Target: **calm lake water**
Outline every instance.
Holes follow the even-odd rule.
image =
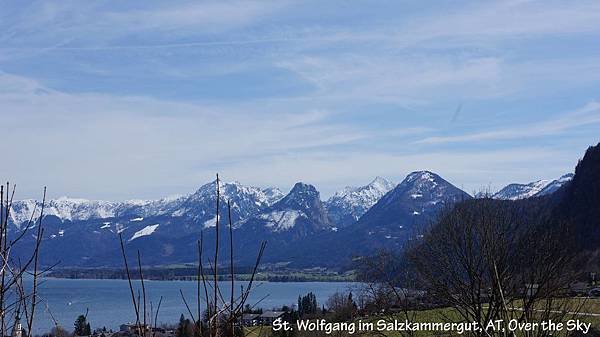
[[[135,315],[132,304],[127,280],[53,279],[44,279],[40,287],[39,295],[42,301],[36,310],[37,319],[34,325],[35,333],[40,334],[49,330],[54,326],[50,313],[55,317],[59,324],[69,330],[73,330],[73,323],[78,315],[83,314],[89,309],[88,320],[93,328],[99,328],[104,327],[115,330],[121,324],[135,321]],[[319,303],[324,303],[328,297],[337,291],[345,291],[358,288],[358,284],[354,283],[332,282],[290,282],[286,283],[270,282],[255,282],[248,302],[252,305],[263,299],[257,306],[266,309],[270,309],[284,305],[296,305],[298,296],[311,292],[315,294]],[[181,314],[189,316],[178,291],[182,290],[194,314],[196,313],[196,281],[145,281],[147,294],[148,312],[150,308],[149,302],[152,301],[155,309],[161,295],[163,296],[158,323],[177,323]],[[229,299],[230,282],[223,282],[220,287],[224,298]],[[237,293],[242,285],[246,286],[247,282],[236,282]],[[134,284],[139,288],[139,281]]]

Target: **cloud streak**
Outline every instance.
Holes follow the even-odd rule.
[[[0,175],[29,185],[26,196],[37,195],[37,186],[48,185],[58,194],[111,199],[154,197],[185,192],[212,178],[216,171],[247,183],[288,187],[297,179],[316,184],[327,194],[340,187],[367,182],[376,174],[399,180],[412,169],[432,169],[470,190],[494,182],[526,181],[557,176],[572,168],[585,147],[598,141],[598,86],[600,82],[600,2],[511,1],[495,2],[453,1],[448,3],[408,5],[404,2],[375,1],[369,4],[313,1],[150,2],[109,4],[93,1],[6,3],[0,15],[0,101],[3,124],[8,125],[14,168],[0,167]]]
[[[354,143],[374,137],[373,133],[348,124],[329,120],[332,116],[332,112],[322,111],[295,112],[282,110],[275,114],[261,112],[259,107],[250,105],[228,107],[163,101],[145,97],[121,97],[92,94],[69,94],[46,88],[33,80],[3,73],[0,77],[0,103],[5,111],[11,111],[2,119],[11,127],[6,136],[15,141],[15,148],[18,152],[11,167],[1,167],[0,174],[31,186],[49,184],[84,195],[83,190],[94,190],[100,195],[113,193],[109,190],[119,190],[121,196],[140,197],[133,192],[141,186],[145,189],[164,188],[163,183],[175,188],[166,194],[179,193],[178,189],[193,181],[196,186],[224,167],[243,165],[245,161],[268,160],[293,153],[300,154]],[[108,182],[104,187],[96,185],[96,179]],[[408,135],[420,131],[410,129]],[[39,167],[39,161],[47,164]],[[403,130],[396,130],[400,136]]]
[[[574,128],[591,125],[600,124],[600,103],[596,101],[592,101],[579,109],[565,113],[559,116],[542,121],[521,126],[513,126],[489,131],[470,133],[454,136],[437,136],[425,138],[416,142],[418,144],[438,144],[443,143],[474,142],[534,138],[543,136],[556,135]]]

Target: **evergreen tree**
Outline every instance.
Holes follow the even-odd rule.
[[[85,316],[83,315],[79,315],[76,320],[74,324],[74,335],[79,336],[87,336],[91,335],[91,328]]]
[[[317,313],[318,307],[316,296],[311,292],[310,292],[306,295],[298,298],[298,313],[300,317],[303,317],[307,315],[313,315]]]
[[[178,337],[193,337],[194,335],[194,328],[192,324],[189,319],[185,319],[184,315],[182,314],[181,314],[178,327],[177,327],[175,336]]]

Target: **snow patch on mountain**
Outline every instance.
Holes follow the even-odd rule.
[[[136,239],[144,236],[148,236],[154,233],[159,226],[159,224],[153,224],[155,225],[151,225],[147,226],[140,230],[134,233],[134,234],[128,241],[130,242]]]
[[[261,214],[260,218],[266,221],[265,227],[269,227],[272,231],[277,232],[288,230],[294,227],[298,218],[307,216],[303,212],[296,210],[286,210],[282,211],[274,211],[267,214]]]
[[[126,227],[121,224],[117,223],[116,225],[115,223],[115,229],[117,234],[119,234],[126,230],[128,228]]]
[[[204,229],[214,227],[216,227],[216,223],[217,217],[215,214],[215,216],[207,220],[203,223],[203,227]],[[219,216],[219,221],[221,220],[221,216]]]

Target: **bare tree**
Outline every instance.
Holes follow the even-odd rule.
[[[505,323],[510,321],[527,322],[549,320],[563,320],[567,315],[577,314],[578,303],[565,298],[569,285],[577,277],[571,265],[576,257],[568,240],[568,226],[552,221],[551,215],[538,208],[535,202],[513,202],[482,199],[459,203],[454,209],[446,211],[419,247],[411,252],[410,256],[431,297],[455,309],[462,319],[469,322],[477,322],[481,330],[474,333],[479,336],[507,336],[515,334],[505,329],[485,329],[490,321],[499,320]],[[537,330],[519,332],[526,336],[546,336],[547,331]]]
[[[36,202],[29,220],[22,228],[15,226],[16,230],[10,239],[9,227],[12,221],[11,214],[16,187],[8,184],[0,186],[0,261],[1,265],[0,274],[0,334],[5,337],[10,328],[14,329],[23,317],[28,337],[32,337],[36,308],[40,301],[38,294],[39,278],[51,268],[41,269],[40,258],[40,249],[44,233],[43,222],[46,192],[44,187],[41,205]],[[27,233],[37,225],[37,229],[33,235],[34,240],[29,251],[27,247],[28,243],[24,241]],[[23,275],[30,275],[32,279],[32,286],[28,292],[24,286]],[[16,252],[18,248],[22,248],[20,252]]]
[[[202,230],[198,242],[198,260],[196,297],[194,302],[188,300],[180,289],[180,294],[189,316],[194,322],[194,335],[198,337],[244,336],[244,330],[240,323],[244,307],[247,302],[253,287],[253,283],[266,247],[266,242],[261,242],[248,284],[244,289],[243,285],[239,294],[235,294],[234,256],[233,222],[231,215],[231,204],[227,201],[227,205],[230,259],[229,263],[231,295],[227,301],[222,294],[219,282],[220,217],[220,202],[221,198],[219,178],[217,174],[216,185],[216,212],[214,261],[208,260],[208,275],[205,271],[204,264],[204,239]],[[120,245],[136,319],[136,325],[140,335],[147,330],[146,323],[146,294],[142,269],[141,257],[138,250],[138,265],[142,291],[136,298],[125,247],[121,234],[119,234]],[[201,305],[204,300],[206,307],[206,315],[201,314]],[[195,302],[197,306],[196,316],[189,304]],[[160,302],[153,322],[156,326]],[[212,283],[208,278],[212,276]]]
[[[360,262],[358,279],[362,282],[358,301],[361,311],[366,315],[378,315],[389,321],[400,318],[410,321],[414,321],[417,315],[417,310],[421,308],[421,300],[424,291],[418,289],[418,284],[414,274],[403,255],[399,255],[389,251],[380,251],[373,256],[363,258]],[[414,332],[410,331],[398,331],[402,336],[413,336]],[[386,335],[382,331],[381,335]]]
[[[231,280],[231,295],[228,301],[223,298],[218,280],[218,269],[220,218],[220,181],[217,174],[216,185],[216,203],[215,246],[214,259],[212,268],[213,274],[213,284],[212,289],[207,290],[205,281],[205,291],[211,291],[212,295],[213,303],[207,303],[208,308],[212,306],[212,310],[208,310],[208,336],[214,337],[227,336],[244,336],[244,331],[239,321],[243,313],[244,307],[252,290],[254,280],[266,246],[265,240],[261,243],[249,281],[245,289],[242,285],[239,296],[235,297],[235,283],[233,245],[233,221],[231,215],[231,206],[228,200],[227,205],[229,241],[229,267]],[[202,270],[202,244],[200,244],[199,259],[199,272],[197,277],[204,280],[204,276]],[[199,289],[197,292],[197,303],[201,302]],[[195,326],[202,326],[200,323]]]
[[[163,298],[162,296],[160,297],[156,311],[153,318],[152,315],[152,302],[150,302],[151,307],[150,312],[150,319],[148,322],[147,295],[144,279],[141,254],[139,250],[137,252],[138,271],[137,276],[139,277],[141,290],[136,297],[133,282],[133,277],[129,267],[126,252],[121,233],[119,233],[119,240],[130,292],[130,295],[136,318],[136,329],[138,335],[146,337],[149,335],[154,337],[158,322],[159,313]],[[139,318],[141,314],[143,317]]]

